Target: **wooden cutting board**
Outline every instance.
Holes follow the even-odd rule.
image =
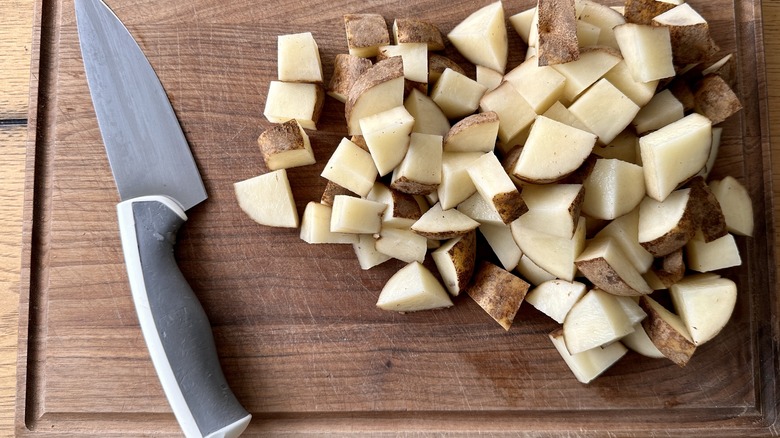
[[[724,125],[723,144],[714,176],[733,175],[744,181],[754,198],[757,238],[739,240],[746,267],[726,272],[741,288],[733,320],[717,340],[700,348],[686,368],[631,353],[587,387],[577,382],[546,337],[557,325],[528,305],[522,306],[513,328],[506,333],[467,297],[456,298],[454,309],[405,315],[379,311],[374,305],[383,283],[401,264],[393,262],[362,272],[350,246],[304,244],[295,230],[260,227],[239,211],[231,184],[266,171],[255,140],[268,124],[261,115],[269,81],[276,78],[276,35],[311,31],[319,45],[326,74],[329,78],[335,54],[346,52],[342,15],[349,12],[378,12],[388,18],[412,16],[431,20],[445,32],[488,0],[455,4],[426,0],[419,2],[273,0],[268,2],[197,0],[182,2],[115,0],[109,2],[145,51],[168,93],[201,170],[210,198],[189,212],[189,221],[179,235],[177,259],[211,319],[224,371],[239,400],[255,415],[247,435],[430,435],[603,436],[607,431],[630,436],[657,434],[719,436],[778,434],[778,299],[774,284],[768,150],[760,7],[759,1],[690,1],[710,22],[723,52],[736,52],[739,63],[738,89],[746,109]],[[39,0],[34,53],[37,74],[27,172],[17,415],[18,436],[175,436],[180,433],[162,392],[141,335],[127,283],[115,217],[116,192],[89,97],[77,40],[72,1]],[[318,174],[345,132],[342,105],[329,97],[317,132],[310,133],[318,164],[289,171],[299,214],[308,201],[318,200],[326,182]],[[510,28],[510,68],[523,59],[523,44]],[[530,0],[505,1],[507,17],[534,5]],[[446,52],[473,72],[451,46]]]

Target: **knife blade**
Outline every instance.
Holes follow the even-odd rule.
[[[241,405],[229,387],[221,368],[210,324],[203,308],[177,265],[174,255],[175,235],[187,219],[185,211],[205,200],[207,194],[195,161],[167,95],[154,70],[131,34],[109,7],[100,0],[75,0],[78,35],[88,84],[100,131],[121,201],[117,206],[120,235],[131,290],[140,325],[156,371],[172,410],[186,437],[232,437],[241,435],[252,417]]]

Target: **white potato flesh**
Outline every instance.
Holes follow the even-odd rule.
[[[486,87],[487,91],[494,89],[502,82],[504,78],[503,74],[492,69],[488,67],[477,65],[476,68],[476,81],[482,85]]]
[[[315,164],[316,161],[308,135],[299,123],[294,119],[282,124],[277,124],[267,129],[259,136],[258,141],[265,163],[269,170],[285,169]]]
[[[391,259],[391,257],[376,250],[376,239],[371,234],[359,234],[357,237],[357,241],[353,243],[353,249],[356,255],[356,257],[362,270],[368,270]],[[352,236],[356,236],[353,233]]]
[[[647,316],[646,312],[639,306],[637,297],[615,296],[621,306],[621,307],[628,317],[631,324],[635,327],[640,324]]]
[[[411,229],[417,233],[428,238],[440,240],[449,239],[466,233],[477,228],[479,223],[455,209],[443,210],[440,203],[437,203],[424,213],[422,217],[412,225]]]
[[[579,59],[568,63],[552,65],[551,67],[560,73],[566,79],[562,94],[562,99],[563,103],[572,102],[585,90],[605,75],[611,69],[622,60],[619,53],[613,50],[603,49],[582,50]]]
[[[336,232],[363,234],[369,234],[378,233],[381,228],[381,218],[384,211],[387,207],[386,204],[346,195],[335,195],[333,203],[330,230]]]
[[[582,209],[583,213],[594,218],[611,220],[621,216],[635,209],[644,198],[646,193],[645,189],[644,174],[642,167],[622,160],[601,158],[596,160],[596,164],[588,177],[584,180],[585,194]]]
[[[639,165],[639,139],[632,129],[627,129],[622,132],[611,142],[607,145],[597,145],[592,152],[602,158],[613,158]]]
[[[487,90],[485,86],[466,76],[447,67],[441,75],[431,91],[430,96],[448,118],[453,119],[466,116],[475,112],[479,105],[480,100]]]
[[[657,80],[645,82],[641,82],[634,79],[632,73],[624,59],[623,59],[603,76],[606,79],[638,105],[641,107],[647,104],[655,94],[659,81]]]
[[[398,271],[387,281],[380,294],[376,304],[380,309],[399,312],[410,312],[451,307],[453,304],[447,292],[431,272],[421,264],[417,262],[413,262]]]
[[[510,271],[516,268],[522,256],[522,252],[513,239],[510,227],[504,224],[494,224],[484,223],[479,226],[479,230],[499,260],[504,269]]]
[[[752,202],[749,194],[745,186],[732,176],[727,176],[720,180],[710,182],[710,188],[721,206],[726,222],[729,231],[734,234],[744,236],[752,236],[754,227],[753,210]]]
[[[616,241],[606,235],[605,237],[590,240],[588,244],[575,261],[576,265],[585,276],[598,287],[608,292],[616,295],[635,296],[652,293],[653,289],[647,284],[641,274],[627,258]]]
[[[476,152],[444,152],[442,156],[442,181],[437,190],[438,200],[445,210],[453,208],[474,194],[477,190],[469,175],[467,170],[475,160],[481,157],[484,153]]]
[[[679,184],[689,179],[703,169],[709,156],[712,139],[711,126],[710,120],[695,112],[683,118],[647,135],[642,136],[639,141],[641,158],[645,174],[645,183],[648,196],[662,202]]]
[[[735,308],[737,297],[737,286],[731,279],[707,276],[691,275],[673,285],[670,289],[670,294],[676,311],[685,325],[695,345],[700,345],[712,339],[726,326]]]
[[[566,80],[564,76],[551,66],[539,66],[536,56],[529,58],[506,74],[504,80],[510,83],[523,97],[531,106],[538,115],[545,111],[562,96]]]
[[[653,198],[647,197],[639,204],[638,239],[640,243],[653,241],[665,235],[675,228],[680,222],[688,206],[691,196],[691,189],[687,188],[674,191],[662,202],[657,201]]]
[[[382,216],[382,227],[408,228],[421,216],[423,211],[418,202],[413,196],[399,192],[390,188],[380,181],[377,181],[372,189],[365,198],[369,200],[382,203],[388,205]]]
[[[332,155],[322,171],[321,176],[361,196],[365,196],[369,193],[373,186],[378,174],[376,167],[370,153],[364,150],[348,139],[343,138]]]
[[[534,285],[538,285],[546,281],[556,279],[556,276],[546,271],[533,262],[530,258],[523,254],[517,267],[518,272],[529,282]]]
[[[472,195],[464,201],[457,205],[457,210],[465,214],[471,218],[479,222],[483,225],[505,225],[501,217],[493,207],[477,192]]]
[[[315,202],[309,202],[304,211],[301,221],[300,234],[300,238],[304,241],[310,244],[355,244],[358,240],[358,235],[350,233],[335,233],[330,231],[330,225],[332,213],[332,209],[330,206]]]
[[[360,120],[366,117],[401,106],[404,102],[404,95],[405,79],[402,75],[389,80],[375,84],[360,94],[348,111],[347,116],[348,133],[351,135],[362,135]]]
[[[380,46],[378,50],[381,56],[387,58],[398,56],[402,57],[404,76],[407,80],[420,83],[428,83],[428,48],[426,43],[400,43],[395,45]]]
[[[596,141],[595,135],[542,116],[538,116],[531,129],[530,133],[512,173],[517,178],[531,182],[546,183],[559,180],[579,168],[592,151]]]
[[[638,134],[642,134],[659,129],[669,124],[681,119],[685,116],[683,104],[675,97],[669,89],[665,89],[654,96],[645,106],[641,108],[632,122]]]
[[[443,151],[452,152],[479,152],[486,153],[494,150],[499,128],[499,119],[497,114],[493,112],[484,112],[466,117],[452,127],[444,138]]]
[[[736,266],[740,266],[742,262],[739,250],[733,235],[729,234],[709,242],[705,242],[700,230],[692,239],[687,242],[685,247],[686,263],[686,267],[694,271],[701,272],[708,272]]]
[[[581,20],[577,20],[576,25],[576,34],[579,47],[586,47],[598,45],[601,31],[601,28],[593,24]]]
[[[508,54],[508,38],[504,15],[503,4],[499,1],[483,7],[468,16],[451,30],[447,36],[450,41],[461,54],[473,64],[485,66],[502,73],[505,71]]]
[[[404,106],[398,106],[391,109],[360,119],[361,132],[380,176],[390,173],[394,168],[400,164],[406,154],[409,144],[411,132],[414,124],[414,119]]]
[[[585,237],[586,225],[585,218],[580,217],[577,229],[571,238],[556,236],[532,227],[527,222],[526,215],[521,216],[510,225],[513,237],[524,255],[545,271],[558,278],[569,281],[573,280],[577,270],[574,262],[585,247]]]
[[[467,172],[478,192],[491,207],[501,216],[505,223],[515,219],[520,213],[516,204],[521,203],[520,193],[506,172],[495,154],[491,153],[486,153],[476,160],[467,168]]]
[[[589,131],[589,128],[580,120],[565,106],[560,101],[556,102],[541,115],[545,117],[584,131]]]
[[[646,249],[639,244],[638,237],[639,209],[635,208],[634,210],[613,220],[598,232],[595,238],[604,238],[609,237],[618,244],[623,253],[634,266],[637,271],[641,273],[647,272],[653,262],[654,258]]]
[[[415,121],[412,132],[444,136],[450,130],[450,124],[447,118],[436,103],[429,97],[414,87],[404,101],[404,106]]]
[[[568,109],[588,127],[589,131],[597,135],[600,142],[604,144],[609,144],[629,125],[641,108],[607,80],[602,78],[581,95]]]
[[[291,119],[297,120],[303,128],[315,130],[318,116],[316,108],[321,107],[324,92],[320,85],[309,83],[299,83],[276,81],[270,81],[263,115],[272,123],[283,123]]]
[[[641,324],[635,324],[633,332],[621,338],[620,342],[631,350],[636,352],[646,357],[660,359],[666,357],[658,349],[649,337]]]
[[[619,342],[615,342],[609,345],[602,347],[598,347],[571,355],[567,349],[562,330],[559,330],[550,334],[549,337],[557,350],[578,381],[584,384],[589,383],[608,369],[628,352],[627,348]]]
[[[598,45],[607,46],[615,49],[619,47],[615,38],[614,32],[614,28],[619,25],[624,24],[626,21],[623,15],[607,6],[590,0],[579,0],[576,7],[579,19],[588,23],[595,25],[600,28]]]
[[[517,90],[508,82],[504,82],[493,90],[484,94],[478,106],[482,112],[492,111],[499,115],[499,128],[498,135],[500,142],[509,147],[514,144],[518,135],[533,123],[536,113],[533,108]]]
[[[279,35],[277,39],[277,60],[278,80],[288,82],[323,82],[323,75],[321,61],[317,44],[310,31],[296,34]]]
[[[672,50],[669,28],[664,26],[655,26],[632,23],[628,23],[617,26],[613,30],[621,52],[635,81],[646,82],[672,77],[676,74],[673,63]]]
[[[516,32],[527,45],[530,41],[529,38],[534,17],[536,13],[536,7],[532,7],[532,8],[524,10],[509,17],[508,20],[510,24]]]
[[[557,279],[543,282],[529,292],[526,296],[525,301],[560,324],[564,322],[566,316],[575,303],[586,293],[587,287],[583,283],[575,281],[571,282]]]
[[[274,171],[234,183],[234,192],[240,207],[251,219],[260,224],[275,227],[296,228],[300,224],[288,177],[285,168]]]
[[[474,257],[474,252],[469,250],[475,250],[475,240],[473,234],[467,234],[448,240],[430,254],[441,277],[445,287],[452,296],[457,296],[468,286],[473,272],[474,259],[468,260],[467,257]],[[470,266],[471,270],[468,274],[464,274],[463,269],[466,266]]]
[[[379,232],[379,236],[375,243],[375,248],[378,252],[399,260],[409,263],[415,261],[422,263],[426,255],[428,243],[426,238],[417,234],[409,229],[385,227]]]
[[[402,161],[393,171],[391,179],[393,188],[398,184],[397,189],[407,193],[423,195],[435,191],[441,182],[442,172],[442,136],[417,133],[411,133],[408,150]]]
[[[569,311],[563,324],[563,333],[566,346],[569,353],[574,354],[609,344],[620,339],[634,330],[630,320],[615,296],[598,289],[592,289],[583,296]]]

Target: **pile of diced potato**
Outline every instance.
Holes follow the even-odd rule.
[[[300,228],[300,238],[311,244],[352,244],[362,270],[395,258],[408,264],[389,279],[375,304],[381,309],[408,312],[450,307],[463,290],[507,331],[524,300],[562,325],[548,336],[580,382],[588,383],[630,350],[685,366],[698,346],[715,337],[729,321],[738,296],[736,284],[716,271],[742,264],[735,236],[753,235],[752,202],[738,179],[707,180],[717,157],[722,128],[716,126],[742,109],[734,90],[734,57],[720,54],[705,19],[684,1],[626,0],[625,7],[608,7],[590,0],[538,0],[537,6],[507,17],[500,1],[478,9],[443,36],[436,24],[411,18],[396,18],[390,32],[384,17],[374,14],[346,14],[344,20],[348,53],[336,56],[333,73],[326,85],[317,44],[311,32],[278,37],[278,80],[270,82],[264,114],[272,124],[257,140],[269,172],[234,184],[239,205],[253,219],[263,225]],[[310,201],[299,221],[286,169],[315,163],[307,131],[315,129],[327,95],[344,103],[347,137],[341,140],[320,175],[328,182],[320,201]],[[528,45],[526,60],[508,72],[508,23]],[[449,43],[477,68],[474,79],[442,52]],[[496,258],[477,260],[477,242],[487,242]],[[422,264],[430,256],[439,276]],[[671,306],[659,305],[659,296],[670,297]]]

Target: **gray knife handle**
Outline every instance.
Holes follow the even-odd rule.
[[[174,200],[164,196],[146,196],[121,202],[117,207],[122,244],[133,298],[143,334],[155,368],[166,395],[179,424],[187,437],[235,437],[241,434],[249,423],[251,416],[240,404],[228,386],[220,365],[210,324],[202,307],[177,265],[174,255],[174,247],[177,230],[187,219],[186,214]]]

